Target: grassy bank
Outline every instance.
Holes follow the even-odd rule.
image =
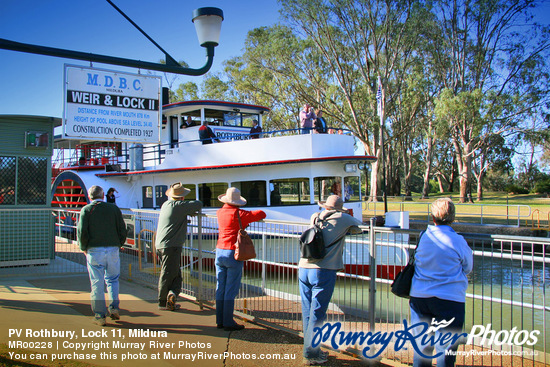
[[[403,197],[387,197],[387,203],[388,211],[408,211],[410,220],[428,222],[430,218],[430,204],[439,197],[450,197],[456,205],[457,212],[456,219],[457,223],[476,224],[504,225],[526,227],[534,227],[544,229],[549,229],[550,211],[550,198],[540,195],[531,194],[519,195],[511,195],[504,193],[491,193],[486,194],[481,202],[474,198],[472,203],[459,203],[458,193],[448,193],[432,195],[427,199],[421,199],[420,195],[414,195],[409,198]],[[365,218],[384,214],[384,202],[380,197],[378,202],[363,202],[363,214]]]

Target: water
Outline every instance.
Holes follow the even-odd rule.
[[[550,266],[543,262],[507,259],[492,250],[482,256],[474,256],[473,270],[469,277],[468,295],[466,303],[466,321],[465,330],[470,331],[473,325],[491,325],[491,329],[496,331],[507,330],[540,330],[538,342],[534,348],[541,351],[550,350],[550,336],[548,330],[543,336],[543,326],[548,323],[550,308]],[[242,283],[261,289],[269,289],[280,293],[280,296],[299,301],[298,281],[295,267],[272,266],[272,262],[281,262],[289,264],[296,264],[298,257],[298,247],[296,238],[279,238],[275,239],[255,239],[258,259],[266,259],[271,263],[263,281],[261,275],[261,263],[254,270],[245,271]],[[366,279],[369,272],[361,268],[360,277],[339,277],[332,300],[340,310],[345,310],[346,318],[366,320],[368,310],[373,310],[369,305],[369,293],[370,281]],[[402,320],[409,317],[408,300],[396,297],[389,290],[390,280],[380,278],[376,286],[376,322],[401,324]],[[366,247],[352,238],[347,244],[344,259],[355,264],[367,263],[368,253]],[[400,251],[394,251],[391,256],[386,256],[385,261],[391,261],[392,257],[399,256],[399,263],[404,264]],[[213,250],[215,243],[211,241],[203,241],[203,248]]]

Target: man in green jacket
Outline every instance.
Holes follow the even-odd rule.
[[[99,186],[94,185],[87,191],[91,203],[82,208],[77,228],[78,241],[80,248],[86,256],[88,269],[91,285],[91,306],[95,316],[94,323],[103,326],[107,325],[105,319],[107,311],[104,292],[104,284],[106,283],[111,302],[109,309],[111,319],[120,320],[119,309],[119,281],[120,269],[119,248],[126,242],[127,230],[120,209],[114,204],[104,202],[104,190]]]
[[[188,216],[199,213],[203,204],[199,201],[184,201],[184,197],[191,191],[179,183],[175,183],[165,192],[169,199],[163,203],[159,216],[155,245],[160,259],[161,269],[158,286],[158,309],[174,311],[181,306],[176,304],[177,297],[181,291],[182,277],[180,267],[180,263],[183,245],[186,239]]]

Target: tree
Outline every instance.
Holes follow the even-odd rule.
[[[485,176],[488,170],[492,167],[497,170],[504,171],[508,171],[512,170],[511,159],[514,150],[507,146],[505,138],[502,135],[495,134],[491,135],[487,135],[476,151],[473,156],[473,170],[477,183],[477,200],[481,201],[483,197],[483,185]]]
[[[175,96],[176,100],[180,101],[191,100],[198,100],[199,98],[199,89],[197,85],[193,82],[187,82],[179,85],[179,88],[175,91],[173,92]]]
[[[245,44],[244,55],[225,61],[225,72],[228,77],[229,84],[239,100],[251,103],[268,106],[272,109],[269,120],[264,126],[273,130],[294,129],[299,125],[298,114],[302,104],[307,101],[313,104],[315,92],[311,87],[307,75],[321,75],[322,73],[313,72],[314,64],[311,60],[315,58],[310,42],[298,38],[289,27],[278,25],[271,27],[262,27],[249,31]]]
[[[231,100],[231,97],[227,93],[230,87],[223,81],[219,75],[215,74],[211,74],[203,80],[202,87],[202,98],[209,100]]]
[[[185,100],[183,99],[178,99],[177,91],[173,91],[174,83],[182,77],[182,75],[164,72],[163,71],[164,78],[166,82],[168,90],[169,90],[169,100],[172,101],[181,100]],[[182,67],[187,68],[189,67],[188,63],[184,61],[180,61],[178,62]],[[166,64],[166,60],[162,59],[158,61],[161,64]],[[180,86],[181,88],[181,83]]]
[[[325,110],[354,134],[363,144],[366,154],[382,158],[381,141],[385,134],[380,123],[386,116],[390,117],[394,109],[394,97],[398,95],[414,49],[421,17],[417,1],[347,0],[289,0],[282,3],[282,14],[288,21],[299,29],[306,39],[311,41],[321,58],[315,58],[317,70],[327,72],[319,76],[312,74],[305,86],[314,91],[316,104],[322,104]],[[372,164],[371,177],[371,197],[377,197],[378,190],[377,179],[380,165],[378,160]],[[376,117],[376,94],[378,87],[377,78],[380,77],[384,85],[381,118]]]
[[[438,73],[438,81],[444,88],[437,101],[436,112],[441,123],[447,123],[453,140],[460,178],[460,201],[465,202],[472,178],[472,159],[475,151],[481,148],[489,135],[517,133],[525,129],[522,123],[529,111],[548,100],[548,70],[546,61],[549,47],[548,30],[536,24],[530,24],[532,11],[538,2],[531,0],[439,0],[434,2],[432,22],[433,27],[428,37],[431,41],[429,51],[432,56],[433,67]]]

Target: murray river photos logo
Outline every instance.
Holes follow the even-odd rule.
[[[491,329],[491,325],[474,325],[470,334],[440,331],[439,334],[435,332],[448,326],[453,322],[454,318],[448,321],[444,320],[438,322],[433,318],[431,324],[424,322],[409,325],[408,320],[403,320],[403,330],[376,332],[353,332],[343,331],[341,322],[331,323],[326,323],[321,327],[315,327],[311,346],[315,347],[323,343],[327,343],[336,350],[342,347],[355,346],[362,347],[362,355],[366,358],[377,358],[392,344],[395,351],[407,350],[406,342],[409,342],[414,351],[424,358],[437,358],[445,352],[440,352],[433,355],[424,355],[421,350],[426,346],[440,347],[444,350],[446,345],[452,345],[465,339],[467,344],[474,344],[474,338],[481,338],[480,345],[499,345],[534,346],[538,341],[539,330],[528,331],[516,329],[496,331]]]

